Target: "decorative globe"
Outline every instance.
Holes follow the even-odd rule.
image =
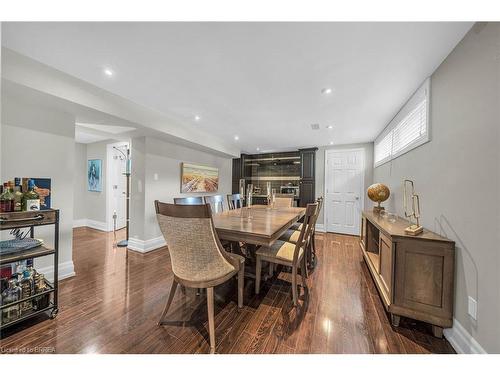
[[[390,194],[390,190],[389,189],[386,185],[380,183],[376,183],[370,186],[369,186],[367,190],[367,194],[370,200],[374,202],[378,203],[378,207],[380,207],[380,203],[385,201],[389,198]]]

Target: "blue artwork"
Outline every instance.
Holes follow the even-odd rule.
[[[92,160],[88,160],[88,169],[87,173],[88,181],[88,190],[91,191],[102,192],[102,160],[98,159],[94,159]]]

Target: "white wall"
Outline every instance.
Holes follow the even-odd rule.
[[[367,188],[373,183],[373,142],[368,143],[355,144],[319,147],[316,153],[316,166],[315,189],[315,193],[316,197],[325,196],[325,152],[327,150],[360,149],[363,149],[365,153],[365,160],[364,191],[366,192]],[[323,213],[318,217],[317,224],[322,226],[324,223],[324,218],[325,212],[323,209]],[[365,210],[370,206],[370,201],[365,196]]]
[[[500,43],[500,23],[489,23],[482,31],[478,24],[469,32],[431,77],[431,141],[374,170],[374,181],[387,184],[391,190],[390,200],[384,205],[403,216],[402,203],[402,179],[407,178],[414,180],[416,191],[421,197],[422,225],[456,241],[456,266],[455,317],[458,322],[452,331],[448,331],[465,350],[481,350],[476,341],[488,352],[500,352],[500,326],[498,322],[500,315],[500,258],[499,251],[500,235],[499,204],[498,195],[500,191],[500,141],[499,137],[500,117],[499,109],[500,73],[499,47]],[[467,315],[468,295],[477,300],[477,322]],[[465,340],[459,334],[462,326],[465,330]]]
[[[13,98],[2,93],[2,119],[1,160],[2,181],[16,177],[44,177],[51,178],[52,197],[52,207],[60,209],[60,246],[59,265],[60,277],[66,277],[73,275],[72,248],[73,200],[74,176],[74,118],[70,115],[45,108],[37,107],[34,103],[26,102],[19,98]],[[49,246],[53,244],[53,228],[40,228],[35,231],[35,235],[44,239]],[[35,261],[35,267],[51,274],[43,268],[51,265],[52,259],[45,257]]]
[[[106,223],[106,185],[107,181],[106,177],[107,169],[107,148],[106,146],[109,141],[104,141],[87,144],[87,151],[86,158],[87,160],[96,159],[102,160],[102,192],[88,191],[86,184],[85,186],[85,193],[86,215],[86,219],[100,223]],[[87,169],[87,162],[86,160],[84,168],[85,174]]]
[[[86,175],[87,163],[87,144],[75,143],[75,160],[74,171],[75,175],[74,180],[74,221],[76,222],[84,220],[87,218],[87,203],[85,198],[87,193],[87,179]]]
[[[153,138],[146,137],[132,140],[132,167],[131,232],[131,238],[147,241],[157,239],[161,234],[156,219],[154,208],[154,200],[172,203],[174,197],[197,195],[209,195],[204,193],[192,194],[181,194],[181,162],[191,162],[219,168],[219,191],[210,195],[221,194],[225,196],[231,193],[232,159],[216,156],[212,154],[166,142]]]

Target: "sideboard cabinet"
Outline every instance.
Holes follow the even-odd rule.
[[[443,328],[451,327],[453,322],[455,243],[450,240],[425,229],[421,235],[413,236],[405,234],[404,229],[409,225],[408,221],[398,217],[394,223],[371,211],[365,211],[362,215],[362,227],[360,243],[363,255],[366,263],[386,309],[391,315],[392,324],[397,327],[401,316],[412,318],[432,324],[433,334],[437,337],[442,337]]]

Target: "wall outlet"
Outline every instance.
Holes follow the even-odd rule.
[[[477,301],[471,297],[469,295],[468,300],[468,312],[469,316],[473,318],[475,320],[477,320]]]

